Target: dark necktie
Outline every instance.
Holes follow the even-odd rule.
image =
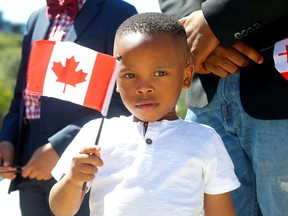
[[[69,16],[70,16],[73,21],[77,15],[78,11],[79,11],[78,4],[77,0],[47,0],[47,14],[49,19],[53,19],[54,18],[59,14],[63,14],[65,13]]]

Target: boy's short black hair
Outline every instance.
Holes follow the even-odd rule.
[[[142,13],[131,16],[131,17],[124,21],[118,29],[116,33],[116,41],[121,35],[125,35],[131,33],[169,33],[175,36],[175,38],[180,39],[185,39],[186,41],[186,33],[184,28],[182,24],[175,18],[167,14],[156,12],[145,12],[147,13]]]

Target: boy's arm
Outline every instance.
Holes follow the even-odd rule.
[[[214,195],[204,194],[204,205],[205,215],[208,216],[236,216],[236,214],[231,197],[229,192],[227,193],[220,194]]]
[[[66,174],[62,179],[53,186],[50,192],[49,201],[50,207],[53,213],[58,216],[68,216],[75,215],[78,211],[84,197],[85,193],[86,192],[82,191],[82,186],[79,186],[72,183],[68,178]]]
[[[98,171],[98,167],[103,165],[103,162],[100,157],[100,148],[94,145],[89,147],[83,147],[77,155],[72,152],[75,150],[73,144],[79,144],[77,141],[72,143],[63,154],[52,172],[52,173],[56,180],[59,180],[52,188],[50,192],[49,199],[49,204],[51,209],[54,214],[58,216],[75,215],[78,211],[83,200],[86,191],[82,191],[83,184],[86,182],[92,181]],[[63,170],[66,170],[64,165],[70,162],[71,161],[70,169],[67,174],[63,174]],[[64,176],[61,178],[59,177]]]

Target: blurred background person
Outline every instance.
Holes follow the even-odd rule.
[[[82,126],[87,121],[101,116],[100,112],[68,102],[46,97],[31,96],[25,93],[27,67],[31,46],[35,40],[44,39],[59,41],[71,41],[100,52],[112,55],[115,32],[120,24],[129,17],[137,13],[136,8],[120,0],[85,0],[53,1],[47,0],[47,6],[33,12],[27,23],[27,30],[23,38],[22,55],[14,94],[8,114],[5,116],[0,133],[0,156],[1,170],[11,169],[10,166],[23,166],[22,174],[9,173],[1,176],[12,180],[9,191],[19,190],[21,211],[23,216],[50,215],[50,211],[48,203],[48,195],[51,187],[55,182],[50,173],[61,154]],[[108,117],[123,115],[130,115],[122,103],[119,95],[115,91],[112,97]],[[80,211],[78,215],[89,215],[88,201],[84,201]]]

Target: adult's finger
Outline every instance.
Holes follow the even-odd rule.
[[[245,43],[241,41],[234,44],[233,47],[235,49],[243,55],[245,56],[256,63],[259,64],[263,63],[264,60],[260,53],[254,48]]]
[[[205,61],[203,65],[207,68],[206,69],[217,75],[221,77],[225,77],[231,73],[234,73],[238,71],[240,67],[244,67],[244,66],[248,65],[249,61],[247,57],[243,56],[243,55],[233,48],[225,48],[222,46],[218,46],[208,57]]]

